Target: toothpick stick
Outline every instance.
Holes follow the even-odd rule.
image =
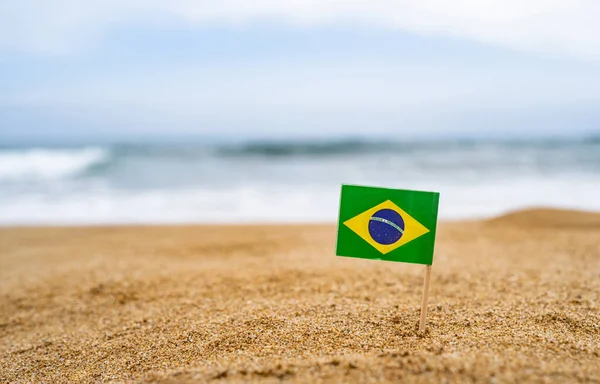
[[[421,314],[419,326],[419,331],[425,331],[425,322],[427,313],[427,309],[428,295],[430,279],[432,265],[426,265],[424,281],[421,310]]]

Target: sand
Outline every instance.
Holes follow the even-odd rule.
[[[0,230],[0,377],[5,383],[184,382],[454,382],[600,382],[600,214],[549,210],[520,211],[489,221],[440,223],[432,273],[427,331],[417,331],[424,266],[419,265],[334,257],[335,225],[243,226],[174,226],[61,228],[8,228]]]

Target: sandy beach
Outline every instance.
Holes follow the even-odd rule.
[[[235,226],[168,226],[48,228],[6,228],[0,230],[0,381],[9,383],[182,382],[439,382],[557,382],[600,382],[600,214],[552,210],[520,211],[487,221],[440,223],[432,272],[427,331],[417,331],[424,266],[335,257],[335,225]]]

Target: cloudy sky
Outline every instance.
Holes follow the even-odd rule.
[[[600,131],[600,2],[593,0],[455,0],[450,2],[439,0],[225,0],[213,1],[195,0],[0,0],[0,138],[94,137],[139,134],[151,135],[176,134],[264,136],[362,134],[371,130],[403,136],[471,134],[496,135],[586,134]]]

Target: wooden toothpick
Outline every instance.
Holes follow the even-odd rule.
[[[427,312],[428,293],[432,266],[430,265],[426,265],[425,272],[423,291],[422,298],[421,313],[419,327],[419,331],[425,331],[425,324]]]

